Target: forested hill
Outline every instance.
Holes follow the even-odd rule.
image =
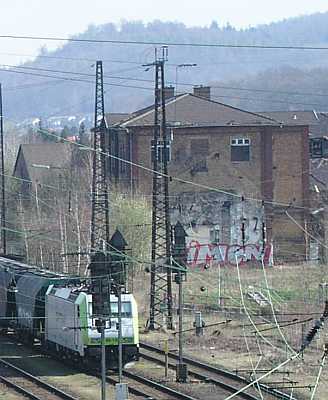
[[[13,69],[21,73],[0,71],[0,78],[4,91],[4,110],[9,117],[16,120],[36,116],[67,115],[81,113],[92,113],[94,98],[94,60],[103,59],[106,85],[106,107],[109,111],[122,112],[131,111],[152,101],[153,69],[142,65],[153,62],[155,47],[151,45],[69,42],[57,50],[50,52],[44,49],[35,61],[24,64],[22,69]],[[307,98],[286,94],[282,94],[272,97],[272,93],[250,92],[222,88],[222,86],[291,91],[328,94],[328,50],[287,50],[182,46],[169,45],[169,58],[166,70],[167,83],[177,84],[179,92],[190,91],[192,84],[213,84],[219,87],[213,91],[218,100],[252,109],[275,109],[308,108],[327,109],[325,96]],[[268,25],[263,25],[238,31],[231,26],[220,27],[220,21],[214,22],[208,27],[186,27],[183,23],[157,21],[147,24],[140,22],[125,22],[118,26],[111,23],[100,26],[90,26],[85,32],[74,36],[79,39],[106,39],[120,41],[130,41],[180,43],[190,43],[255,45],[319,46],[328,47],[328,13],[324,13],[290,19]],[[197,63],[195,67],[177,67],[178,64]],[[262,103],[258,102],[259,97],[266,99]]]

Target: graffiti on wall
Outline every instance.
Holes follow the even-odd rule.
[[[188,244],[187,257],[187,262],[189,267],[217,265],[234,265],[238,262],[239,265],[243,265],[250,261],[261,261],[263,257],[264,265],[270,266],[273,265],[272,245],[268,245],[263,249],[259,244],[246,244],[245,246],[221,244],[200,244],[197,240],[193,240]]]

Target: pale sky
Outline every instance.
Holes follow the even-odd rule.
[[[109,22],[118,23],[123,20],[140,20],[147,22],[157,19],[182,22],[189,26],[202,25],[208,25],[215,19],[219,25],[224,25],[228,22],[237,28],[260,24],[268,23],[290,17],[328,11],[328,4],[327,0],[210,0],[165,0],[163,2],[152,0],[24,0],[0,0],[1,4],[0,10],[1,14],[0,35],[67,36],[82,32],[91,24],[101,24]],[[47,43],[34,41],[6,39],[0,39],[0,63],[15,64],[22,60],[21,56],[10,56],[3,53],[31,54],[36,55],[40,47]]]

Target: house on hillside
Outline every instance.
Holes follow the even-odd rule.
[[[276,258],[287,259],[304,258],[308,248],[308,239],[302,230],[308,218],[309,192],[309,150],[308,146],[309,126],[307,121],[296,123],[294,119],[283,122],[278,117],[248,112],[210,99],[210,87],[195,87],[193,92],[174,96],[172,88],[167,91],[166,114],[168,134],[170,138],[171,158],[169,165],[169,173],[173,178],[170,183],[170,202],[172,221],[180,220],[187,229],[191,248],[190,261],[195,264],[214,259],[234,263],[238,246],[246,244],[249,251],[249,258],[271,256],[268,244],[272,244]],[[151,143],[153,135],[154,105],[132,113],[125,121],[114,126],[119,133],[120,147],[119,158],[132,162],[134,166],[121,160],[118,167],[126,167],[121,179],[128,183],[130,188],[149,195],[152,191],[152,175],[147,168],[151,169]],[[241,262],[247,251],[239,254]]]

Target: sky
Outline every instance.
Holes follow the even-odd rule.
[[[237,28],[241,28],[278,21],[290,17],[328,11],[328,0],[231,0],[227,1],[217,0],[165,0],[162,4],[153,0],[58,0],[1,0],[1,14],[0,35],[19,35],[65,37],[82,32],[91,24],[103,24],[109,22],[119,23],[123,20],[140,20],[148,22],[158,19],[165,21],[178,21],[184,23],[188,26],[209,25],[214,19],[220,26],[229,23]],[[16,64],[31,56],[35,56],[43,44],[52,49],[60,43],[9,39],[0,39],[0,64]]]

